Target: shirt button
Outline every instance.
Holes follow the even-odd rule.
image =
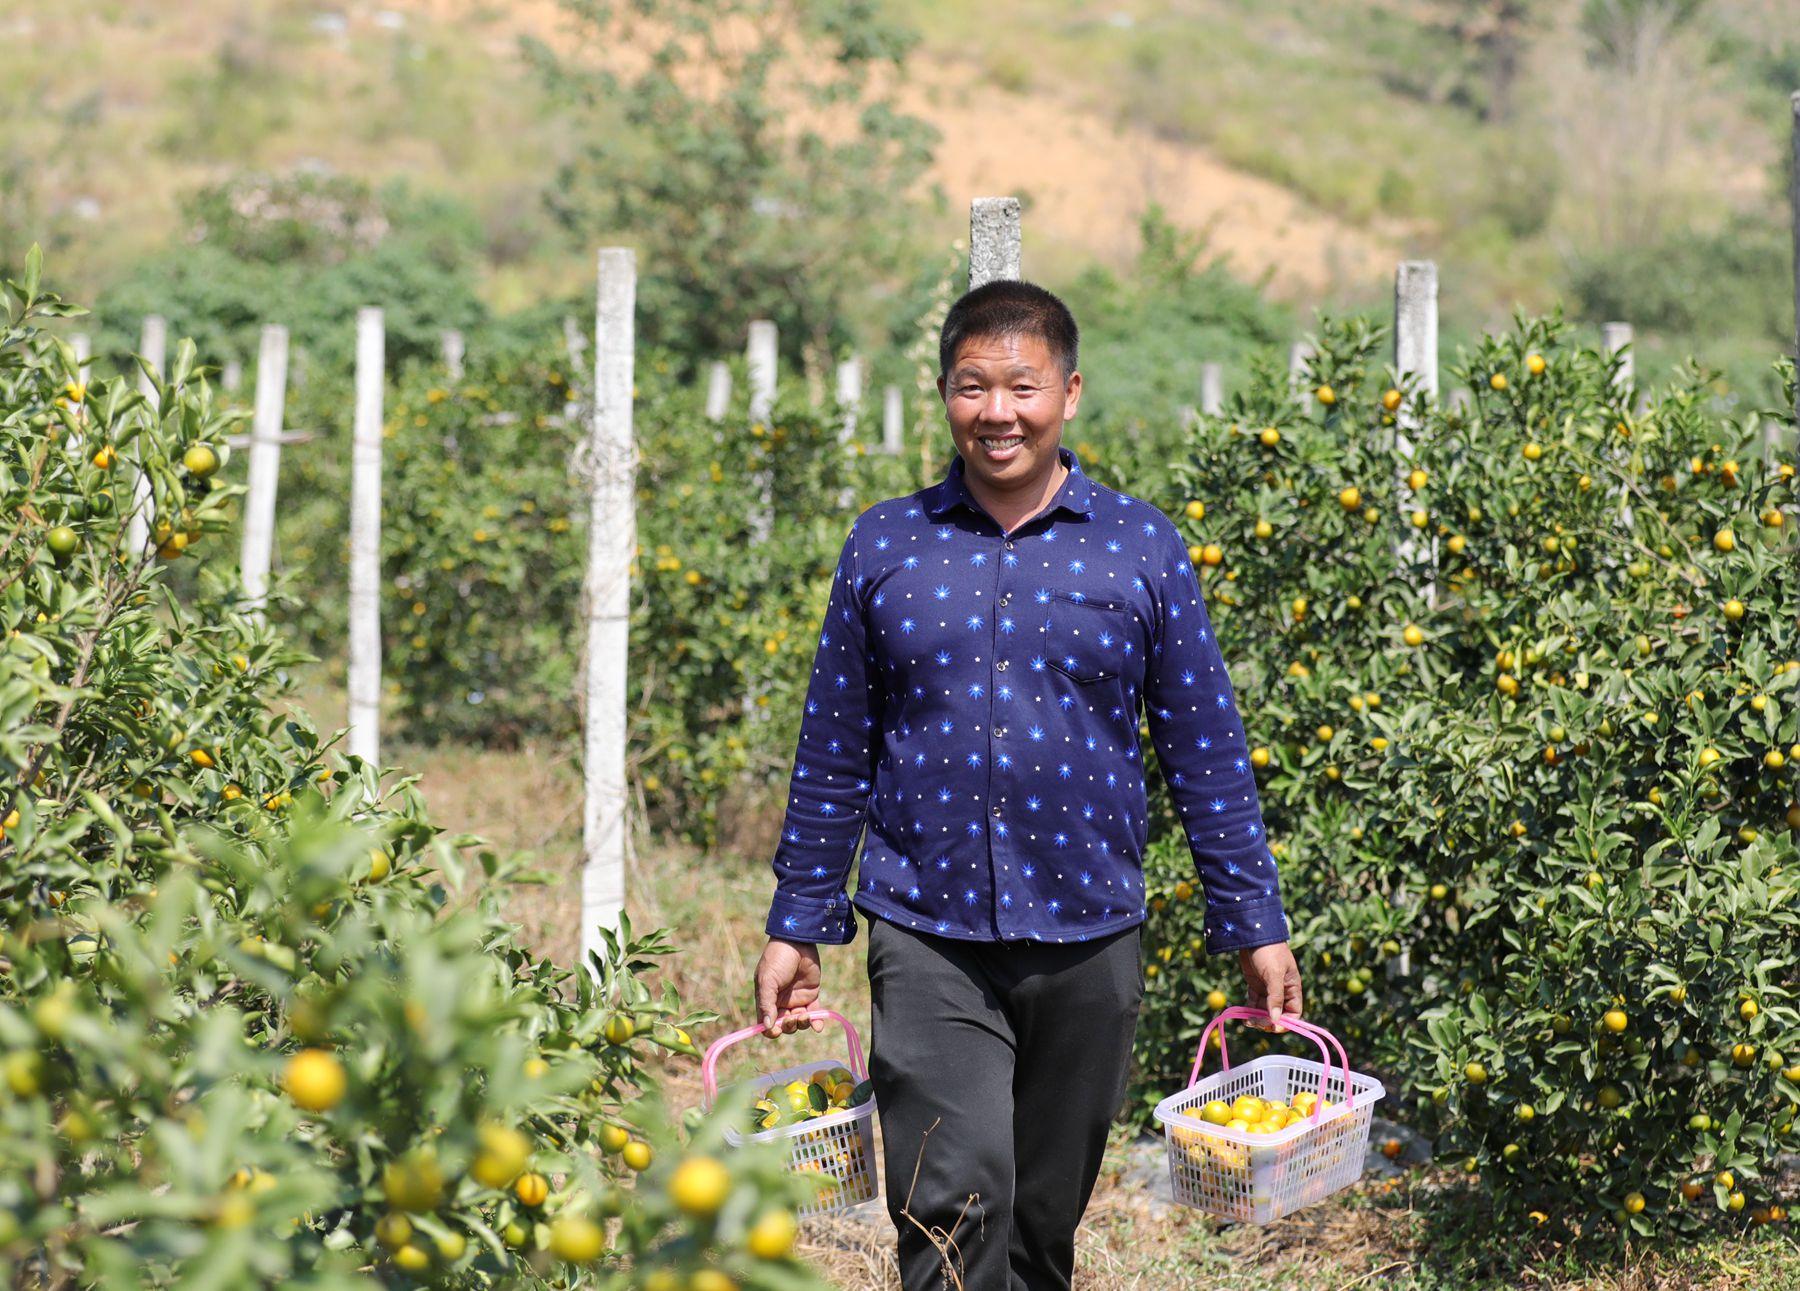
[[[1006,734],[1006,729],[1003,725],[995,728],[995,737],[1002,737]]]
[[[998,599],[998,605],[1003,607],[1009,604],[1010,600],[1010,593],[1001,595]]]
[[[996,819],[1002,815],[1002,807],[997,804],[992,807],[992,814]]]
[[[1005,544],[1005,547],[1010,550],[1014,548],[1014,543],[1012,540],[1008,540]]]
[[[1006,671],[1008,664],[1008,660],[1003,659],[996,662],[996,669],[999,671]]]

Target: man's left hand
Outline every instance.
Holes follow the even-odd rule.
[[[1247,1002],[1250,1007],[1273,1014],[1273,1021],[1248,1019],[1249,1025],[1265,1030],[1279,1032],[1285,1030],[1279,1023],[1283,1016],[1302,1017],[1303,1013],[1301,982],[1298,967],[1288,943],[1283,942],[1239,951],[1239,957],[1247,988]]]

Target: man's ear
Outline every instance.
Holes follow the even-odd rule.
[[[940,374],[936,379],[936,387],[942,402],[946,397],[946,379],[944,375]]]
[[[1065,395],[1064,422],[1072,420],[1076,415],[1083,383],[1081,373],[1077,371],[1070,374],[1065,385]]]

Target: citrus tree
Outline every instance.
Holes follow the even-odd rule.
[[[651,1078],[667,1059],[695,1056],[691,1029],[712,1019],[648,980],[668,941],[622,924],[584,972],[534,959],[497,914],[501,887],[530,878],[472,836],[442,837],[410,784],[328,748],[301,710],[279,711],[281,669],[305,658],[236,609],[238,588],[207,554],[235,487],[217,485],[229,424],[185,342],[150,404],[127,378],[80,385],[74,354],[42,325],[73,310],[40,290],[36,254],[9,292],[0,352],[0,622],[0,785],[0,1224],[0,1276],[28,1285],[494,1285],[805,1288],[816,1283],[791,1257],[795,1206],[810,1194],[776,1154],[723,1151],[725,1118],[674,1117]],[[129,462],[144,463],[166,526],[151,553],[128,548]],[[177,561],[198,566],[188,595],[172,595],[166,576]]]
[[[1475,391],[1468,409],[1431,407],[1375,358],[1382,333],[1360,321],[1326,324],[1301,400],[1276,372],[1195,430],[1158,498],[1183,523],[1237,691],[1306,983],[1308,1013],[1344,1036],[1358,1064],[1389,1076],[1422,1126],[1522,1218],[1549,1225],[1607,1216],[1641,1233],[1693,1228],[1715,1215],[1765,1222],[1786,1217],[1773,1180],[1800,1101],[1800,889],[1796,758],[1800,758],[1800,586],[1793,465],[1760,459],[1761,420],[1721,415],[1695,369],[1638,411],[1612,357],[1575,345],[1558,317],[1487,338],[1449,373]],[[1151,982],[1140,1049],[1146,1105],[1177,1084],[1231,974],[1200,950],[1201,907],[1184,841],[1173,831],[1152,846]],[[1396,445],[1396,420],[1413,413],[1410,457]]]

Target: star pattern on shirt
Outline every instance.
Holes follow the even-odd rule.
[[[773,862],[777,883],[767,930],[799,940],[842,944],[855,935],[845,883],[862,844],[855,905],[910,928],[967,940],[1079,941],[1136,924],[1145,914],[1142,862],[1148,822],[1138,715],[1143,712],[1207,896],[1207,948],[1215,952],[1287,939],[1275,860],[1268,850],[1245,734],[1184,541],[1174,523],[1151,505],[1089,480],[1070,451],[1058,448],[1067,474],[1049,505],[1008,534],[973,499],[957,457],[939,484],[871,507],[856,519],[840,553],[804,706],[786,816]]]

